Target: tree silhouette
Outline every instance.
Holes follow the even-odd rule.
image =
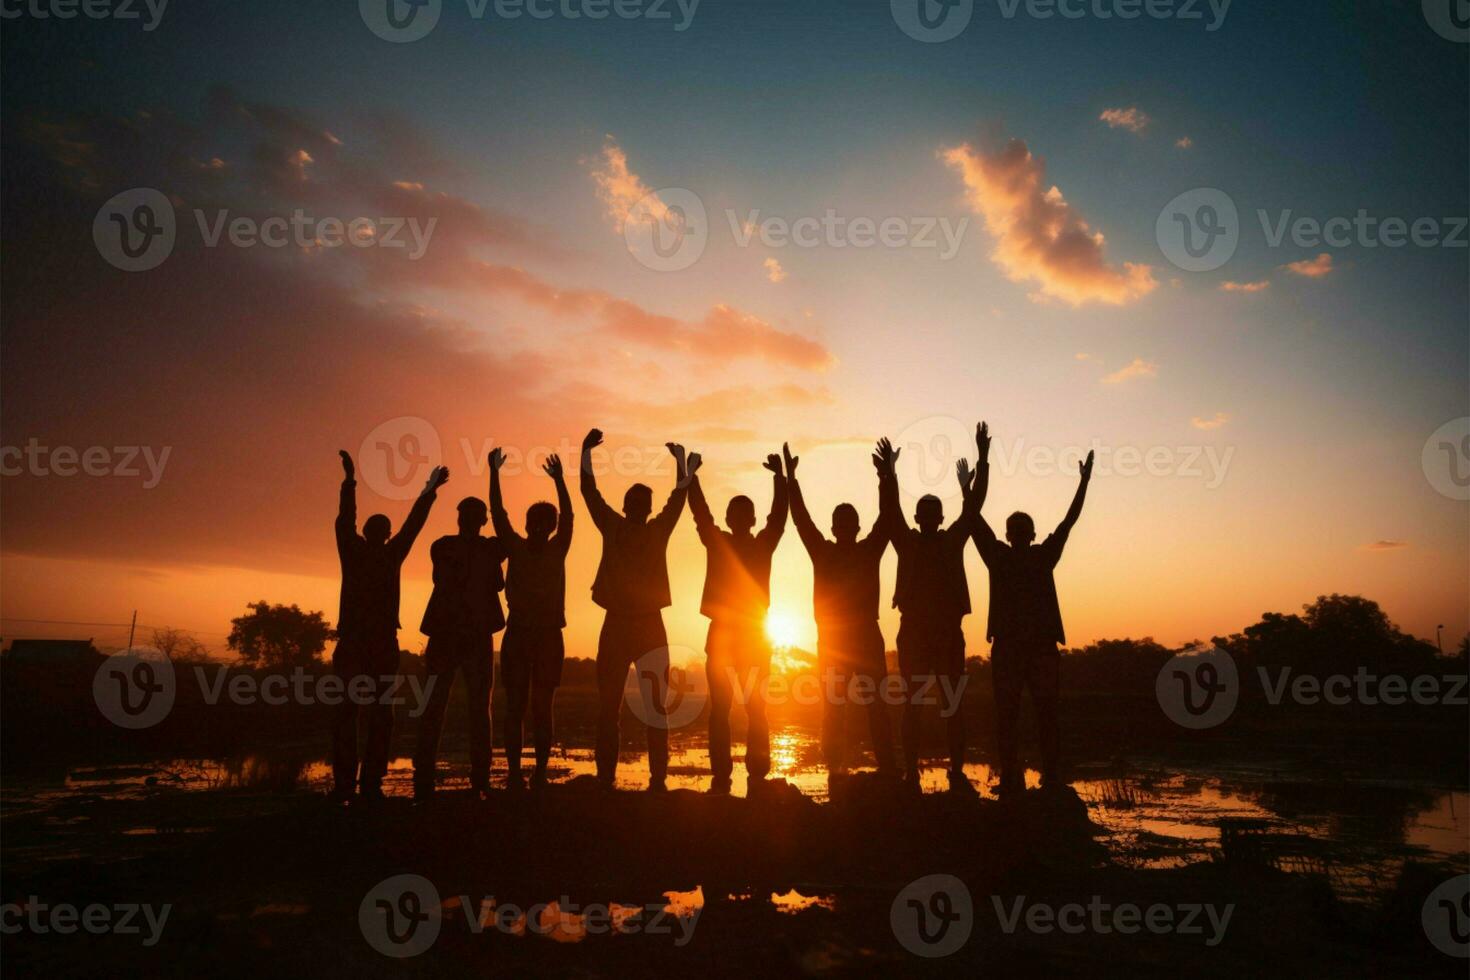
[[[272,668],[313,665],[317,662],[333,632],[320,611],[304,612],[296,605],[275,605],[262,600],[247,606],[248,613],[232,620],[232,628],[227,641],[228,647],[238,652],[246,666]]]
[[[205,663],[209,661],[208,648],[188,632],[171,627],[153,629],[151,645],[162,653],[171,661],[177,664],[186,664]]]

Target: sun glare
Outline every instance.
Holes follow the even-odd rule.
[[[798,627],[793,617],[786,613],[772,610],[767,613],[765,628],[769,639],[776,648],[788,648],[795,645],[799,637]]]

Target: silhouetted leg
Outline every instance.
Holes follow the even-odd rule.
[[[992,674],[997,724],[997,739],[1002,791],[1024,789],[1024,775],[1019,763],[1019,752],[1016,730],[1024,681],[1023,663],[1017,663],[1017,651],[1010,649],[1005,641],[997,639],[992,648]]]
[[[544,780],[549,762],[553,736],[553,704],[555,692],[555,687],[550,681],[543,683],[538,680],[534,682],[531,691],[531,706],[536,765],[535,773],[538,780]]]
[[[1053,787],[1061,782],[1058,719],[1060,657],[1053,646],[1050,650],[1043,648],[1032,653],[1029,673],[1032,700],[1035,711],[1042,764],[1042,784]]]
[[[746,741],[746,767],[749,778],[754,781],[764,780],[770,772],[770,739],[767,715],[767,686],[770,664],[770,651],[763,636],[763,625],[757,624],[750,629],[744,639],[753,656],[744,661],[748,668],[741,682],[750,685],[746,695],[747,736]]]
[[[454,677],[455,662],[445,651],[446,640],[430,636],[425,654],[427,701],[418,725],[418,734],[414,757],[414,784],[416,793],[434,790],[435,770],[440,737]]]
[[[884,695],[888,675],[882,636],[877,624],[873,623],[865,640],[860,669],[865,671],[872,679],[875,695],[867,708],[870,740],[876,764],[880,772],[887,774],[894,773],[897,764],[895,759],[888,705]]]
[[[395,635],[383,638],[373,655],[374,701],[362,709],[367,715],[367,735],[361,766],[360,787],[363,794],[376,795],[381,792],[381,785],[387,769],[394,715],[393,697],[397,688],[398,674],[398,660],[397,639]]]
[[[598,709],[596,743],[596,765],[598,778],[609,785],[614,783],[620,742],[619,723],[629,662],[622,652],[626,643],[618,617],[610,613],[606,617],[600,634],[597,657]]]
[[[937,686],[936,692],[941,700],[941,712],[951,712],[946,720],[950,761],[950,775],[952,780],[964,778],[965,735],[964,714],[961,699],[963,693],[964,667],[964,638],[961,625],[956,624],[949,635],[949,646],[944,654],[945,660],[941,675],[948,681],[948,687]]]
[[[488,789],[492,762],[491,723],[490,709],[493,686],[493,638],[466,637],[464,641],[466,653],[462,661],[468,697],[470,754],[470,783],[472,788],[478,790]]]
[[[818,677],[822,699],[822,745],[824,762],[830,774],[845,772],[845,718],[843,700],[833,695],[844,681],[842,670],[833,662],[834,658],[829,649],[825,656],[820,651]]]
[[[919,673],[927,661],[925,645],[925,632],[912,623],[901,623],[897,641],[901,674],[906,684],[905,701],[901,724],[901,733],[906,777],[917,784],[920,774],[919,767],[922,705],[918,703],[930,688],[927,675]]]
[[[509,626],[502,647],[502,681],[505,685],[507,713],[504,731],[504,743],[509,777],[513,782],[520,779],[524,721],[532,682],[532,658],[535,652],[525,648],[525,639],[516,625]]]
[[[709,757],[715,788],[728,788],[733,767],[731,756],[730,712],[733,700],[734,663],[729,654],[729,646],[720,626],[712,622],[708,636],[706,673],[709,690]]]
[[[357,743],[357,705],[345,696],[333,709],[331,716],[334,795],[345,798],[352,796],[356,789],[358,760]],[[353,676],[360,672],[361,656],[353,640],[338,643],[333,653],[332,664],[334,674],[341,679],[345,687],[350,686]]]
[[[641,618],[636,630],[639,640],[636,646],[636,655],[639,659],[639,669],[645,676],[639,680],[641,686],[646,680],[649,699],[646,703],[674,708],[678,705],[669,705],[669,660],[666,634],[661,612],[656,612]],[[660,711],[653,724],[646,724],[651,779],[649,788],[662,789],[666,780],[669,756],[668,737],[668,716]]]

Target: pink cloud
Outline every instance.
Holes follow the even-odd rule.
[[[1111,128],[1122,128],[1134,133],[1138,133],[1145,129],[1151,121],[1150,117],[1136,106],[1125,108],[1107,108],[1098,117]]]
[[[1247,293],[1256,293],[1269,289],[1270,283],[1267,279],[1253,282],[1246,282],[1226,281],[1219,286],[1220,291]]]
[[[1321,278],[1330,274],[1334,269],[1333,256],[1329,253],[1324,252],[1319,254],[1316,258],[1289,263],[1282,267],[1295,274],[1309,278]]]
[[[942,151],[942,159],[964,179],[969,207],[985,219],[986,227],[997,243],[991,257],[1012,282],[1037,282],[1041,298],[1061,300],[1075,307],[1090,302],[1118,305],[1129,304],[1150,293],[1157,285],[1150,266],[1124,262],[1122,270],[1109,266],[1104,257],[1105,236],[1093,230],[1065,200],[1059,188],[1045,184],[1045,162],[1031,154],[1023,140],[1011,140],[1002,150],[990,154],[965,144]]]
[[[1226,425],[1229,421],[1230,417],[1227,413],[1221,412],[1217,412],[1212,418],[1194,417],[1191,424],[1197,429],[1204,430],[1213,430],[1218,429]]]
[[[1137,379],[1157,377],[1158,366],[1155,362],[1146,361],[1140,358],[1135,358],[1132,362],[1120,369],[1104,377],[1101,381],[1106,384],[1118,384]]]

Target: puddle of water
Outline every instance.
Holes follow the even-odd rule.
[[[1103,778],[1083,778],[1072,782],[1115,860],[1133,868],[1167,868],[1205,860],[1263,860],[1287,870],[1325,873],[1342,898],[1364,898],[1391,884],[1405,859],[1463,859],[1470,850],[1470,794],[1419,785],[1368,780],[1346,781],[1336,775],[1216,767],[1210,770],[1154,767]],[[78,767],[51,781],[7,782],[0,803],[5,815],[52,811],[61,803],[95,799],[139,799],[162,793],[237,790],[327,790],[332,779],[328,761],[300,751],[251,753],[235,759],[173,759],[146,766]],[[827,776],[816,735],[801,728],[784,728],[772,734],[772,777],[785,779],[819,803],[828,799]],[[706,791],[711,783],[707,748],[692,738],[671,747],[669,788]],[[596,774],[592,750],[568,747],[553,757],[549,773],[553,783]],[[642,790],[650,779],[645,755],[635,751],[623,755],[616,780],[619,789]],[[412,761],[404,755],[391,761],[383,789],[390,796],[412,795]],[[464,759],[454,755],[440,764],[439,783],[448,790],[468,788]],[[966,774],[980,794],[992,794],[998,778],[989,765],[966,765]],[[584,934],[586,923],[558,905],[551,910],[557,933]],[[827,900],[793,893],[770,899],[779,909],[793,913]],[[925,792],[943,792],[948,784],[943,765],[936,762],[920,775]],[[699,891],[665,896],[686,915],[703,904]],[[738,757],[731,792],[743,797],[749,788]],[[144,825],[123,832],[130,835],[150,835],[172,831]],[[497,757],[492,781],[504,785],[504,756]],[[1027,787],[1039,786],[1039,775],[1027,771]]]
[[[835,910],[836,902],[834,897],[817,895],[806,896],[793,888],[785,894],[771,893],[770,901],[780,913],[793,915],[811,908],[819,908],[829,910]]]

